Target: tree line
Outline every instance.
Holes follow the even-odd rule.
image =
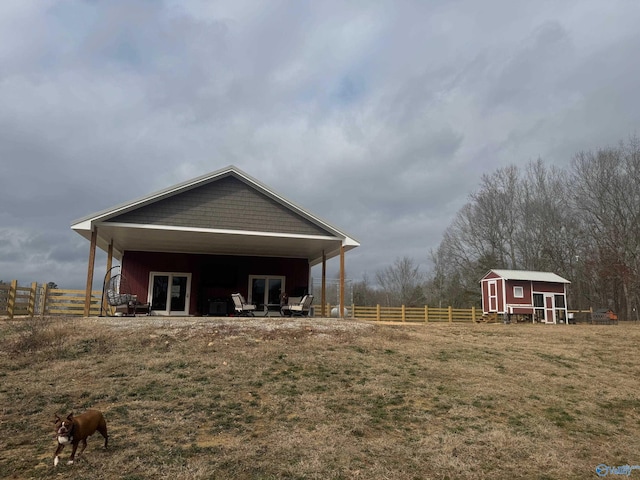
[[[448,226],[438,247],[428,253],[429,271],[421,272],[418,262],[409,257],[399,258],[390,266],[375,273],[375,283],[366,276],[352,285],[354,303],[361,305],[450,305],[457,307],[480,306],[479,280],[491,269],[510,269],[554,272],[572,282],[568,291],[568,301],[570,309],[586,309],[592,306],[613,308],[623,318],[637,320],[640,300],[640,139],[633,137],[615,147],[579,152],[565,169],[545,164],[543,160],[532,161],[523,168],[511,165],[482,176],[478,187]]]

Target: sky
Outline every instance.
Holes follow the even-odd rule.
[[[443,232],[479,185],[480,177],[507,165],[523,166],[539,158],[549,165],[568,166],[576,152],[614,146],[639,132],[640,124],[640,3],[636,0],[557,0],[291,1],[115,0],[105,1],[1,0],[0,15],[0,281],[55,282],[60,288],[85,288],[90,243],[69,228],[74,220],[233,164],[288,199],[359,240],[362,246],[346,254],[347,278],[375,280],[375,274],[405,256],[428,272],[430,251],[439,245]],[[96,276],[103,275],[107,256],[100,251],[96,259]],[[327,268],[337,272],[334,258]]]

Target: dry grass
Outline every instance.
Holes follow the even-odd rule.
[[[0,471],[6,478],[180,479],[337,479],[594,478],[596,465],[640,464],[639,325],[598,326],[476,325],[381,326],[342,320],[136,319],[70,319],[0,322]],[[110,428],[110,449],[102,450],[100,438],[92,437],[83,459],[67,467],[68,448],[63,453],[63,464],[53,469],[53,413],[79,412],[89,407],[103,409]]]

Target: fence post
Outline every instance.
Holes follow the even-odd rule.
[[[426,304],[424,308],[425,323],[428,323],[429,319],[429,314],[428,307]]]
[[[351,317],[352,319],[355,318],[355,304],[351,304]]]
[[[404,304],[401,307],[401,318],[402,322],[405,322],[406,320],[406,308]]]
[[[7,314],[9,319],[13,319],[16,300],[17,288],[17,280],[13,280],[10,284],[9,294],[8,295]]]
[[[471,311],[472,309],[472,322],[474,322],[475,324],[476,316],[476,310],[475,306],[472,306]]]
[[[381,309],[380,304],[377,304],[376,307],[376,320],[379,321],[381,320]]]
[[[448,319],[450,323],[453,321],[453,317],[452,306],[448,306]]]
[[[44,317],[47,306],[48,297],[49,291],[49,285],[47,284],[43,284],[43,289],[41,299],[41,316]]]
[[[32,282],[31,287],[29,294],[29,299],[27,313],[30,318],[34,318],[33,317],[35,313],[35,307],[37,292],[37,284],[36,282]]]

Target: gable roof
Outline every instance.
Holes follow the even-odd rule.
[[[296,257],[308,259],[312,266],[321,262],[323,253],[328,258],[338,255],[341,246],[348,250],[359,246],[359,242],[339,229],[292,202],[233,165],[222,169],[87,216],[73,222],[71,228],[89,240],[92,230],[97,228],[97,246],[105,251],[112,242],[115,257],[120,260],[125,250]]]
[[[491,269],[483,278],[484,279],[492,272],[502,278],[509,280],[534,281],[540,282],[561,283],[571,284],[571,282],[554,273],[547,272],[516,270]]]

